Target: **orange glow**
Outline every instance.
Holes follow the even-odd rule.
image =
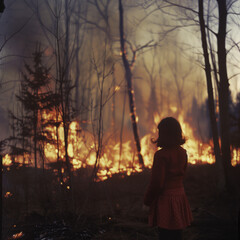
[[[210,141],[208,144],[206,144],[202,143],[196,139],[195,138],[193,133],[193,129],[191,127],[188,123],[184,122],[183,117],[184,116],[180,115],[179,119],[178,119],[182,127],[183,132],[187,139],[186,143],[184,144],[184,148],[186,148],[187,149],[189,162],[193,164],[200,163],[206,163],[213,164],[215,161],[215,159],[213,155],[212,145]]]
[[[232,165],[235,166],[240,163],[240,149],[236,150],[238,149],[233,149],[232,157],[233,161],[232,159]]]
[[[6,192],[4,196],[6,198],[10,198],[13,194],[10,192]]]
[[[6,154],[3,158],[3,165],[8,166],[9,166],[13,163],[12,162],[11,158],[9,154]]]
[[[23,237],[24,236],[23,232],[18,232],[20,233],[13,234],[12,239],[18,239]]]
[[[136,152],[134,142],[129,140],[120,144],[120,142],[116,143],[109,141],[108,145],[104,146],[102,154],[98,159],[98,164],[97,181],[105,180],[114,174],[119,173],[123,173],[128,176],[135,172],[141,172],[142,168],[138,161],[137,150]],[[95,138],[91,133],[82,129],[77,121],[71,122],[69,127],[68,150],[68,155],[74,169],[86,168],[88,166],[93,167],[96,162],[96,154],[97,144],[95,144]],[[207,143],[203,143],[194,137],[194,131],[188,123],[184,121],[182,113],[178,118],[178,119],[182,127],[183,132],[187,140],[183,147],[187,150],[189,163],[194,164],[206,163],[211,164],[215,162],[213,151],[213,145],[211,142]],[[63,126],[61,123],[58,129],[54,126],[48,126],[47,128],[53,140],[57,141],[57,130],[58,132],[59,148],[53,143],[47,143],[44,149],[44,153],[48,162],[56,162],[58,156],[60,161],[65,161],[64,134]],[[159,114],[154,114],[154,124],[150,129],[150,133],[141,138],[141,151],[144,161],[145,167],[151,168],[153,159],[154,152],[156,151],[156,146],[152,143],[152,139],[157,137],[157,126],[162,118]],[[240,150],[233,150],[233,156],[232,165],[234,166],[239,163]],[[11,158],[7,153],[3,159],[4,165],[9,166],[12,164]],[[45,119],[54,119],[55,114],[53,113],[44,113],[43,115]],[[19,157],[14,161],[22,163],[24,157]],[[30,162],[30,156],[25,156],[25,162],[28,157],[28,162]],[[63,167],[61,171],[63,175],[65,170]],[[60,183],[62,186],[65,179]]]

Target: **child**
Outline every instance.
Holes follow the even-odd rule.
[[[159,237],[160,240],[169,239],[178,240],[182,239],[182,229],[190,225],[192,221],[192,215],[188,201],[184,191],[183,180],[187,165],[187,151],[180,146],[186,142],[182,135],[182,130],[180,124],[175,118],[167,117],[160,122],[158,126],[159,134],[158,138],[155,142],[161,149],[155,152],[150,182],[144,198],[144,204],[150,206],[149,217],[149,225],[158,227]]]

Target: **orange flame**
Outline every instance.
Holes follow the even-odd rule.
[[[23,237],[24,236],[23,232],[18,232],[20,233],[13,234],[13,235],[11,239],[19,239]]]
[[[138,162],[137,152],[133,152],[135,148],[131,140],[121,144],[120,146],[120,142],[116,144],[110,143],[103,149],[103,153],[98,160],[98,166],[99,166],[97,175],[99,179],[99,181],[104,180],[116,173],[124,173],[128,175],[134,172],[140,172],[143,170]],[[81,129],[79,123],[76,121],[72,121],[69,127],[68,150],[69,156],[74,169],[85,168],[88,166],[94,166],[96,161],[96,150],[97,148],[95,144],[94,136],[90,133]],[[201,142],[194,137],[193,129],[188,123],[184,121],[183,115],[179,115],[178,119],[182,127],[183,132],[187,139],[186,143],[184,144],[184,148],[187,149],[189,162],[190,164],[206,163],[211,164],[215,162],[214,156],[212,151],[213,147],[211,141],[207,144]],[[142,148],[141,153],[144,159],[144,165],[149,168],[152,166],[153,155],[157,148],[152,143],[152,137],[157,133],[157,124],[161,121],[161,116],[155,113],[154,118],[154,125],[152,128],[150,133],[141,138],[141,144]],[[44,149],[44,154],[49,162],[57,162],[57,155],[63,161],[65,156],[64,141],[64,132],[63,125],[59,125],[58,129],[59,149],[55,144],[47,143]],[[233,150],[233,158],[232,165],[234,166],[240,163],[239,157],[240,155],[240,150]],[[47,130],[49,131],[53,139],[57,140],[56,127],[54,126],[49,126]],[[3,164],[9,167],[12,163],[10,155],[6,154],[3,159]],[[50,119],[54,119],[54,113],[45,113],[43,118]],[[16,161],[22,161],[19,157]],[[27,159],[31,159],[29,155]]]

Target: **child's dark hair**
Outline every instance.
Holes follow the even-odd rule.
[[[158,125],[159,135],[157,140],[153,141],[153,143],[156,143],[158,147],[173,147],[181,145],[185,143],[185,139],[182,135],[182,130],[180,124],[175,118],[171,117],[167,117],[167,118],[162,119]]]

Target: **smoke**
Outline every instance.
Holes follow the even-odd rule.
[[[149,122],[155,112],[162,116],[176,116],[181,113],[187,114],[192,108],[192,100],[195,95],[198,104],[204,103],[206,96],[206,88],[202,69],[195,63],[201,46],[195,28],[189,28],[188,32],[183,28],[167,33],[171,24],[176,24],[175,20],[169,15],[160,11],[150,13],[155,5],[151,5],[152,1],[143,1],[139,6],[132,6],[131,1],[125,4],[125,36],[127,40],[127,52],[130,62],[132,58],[132,52],[137,50],[135,62],[132,68],[136,106],[141,137],[149,132],[152,127],[153,121]],[[98,73],[102,74],[101,70],[105,63],[106,73],[113,67],[114,74],[109,75],[105,80],[104,87],[104,125],[105,133],[111,129],[113,103],[115,110],[115,134],[119,135],[122,118],[125,86],[124,73],[121,62],[119,41],[118,8],[117,1],[111,1],[107,9],[107,14],[104,18],[104,8],[100,5],[102,12],[94,5],[84,1],[71,1],[69,9],[70,22],[69,29],[69,74],[73,84],[79,86],[73,92],[72,98],[79,114],[78,119],[91,122],[91,116],[97,116],[99,109],[99,98],[100,94]],[[51,75],[56,76],[56,63],[55,59],[56,49],[56,40],[55,35],[59,23],[60,54],[63,62],[66,51],[66,27],[64,6],[65,1],[54,1],[17,0],[6,2],[6,9],[1,19],[2,24],[1,33],[1,44],[7,37],[14,35],[4,47],[0,57],[11,56],[13,57],[2,58],[1,73],[4,88],[0,90],[2,94],[1,102],[5,109],[9,108],[18,90],[18,83],[21,79],[21,73],[24,62],[31,63],[31,56],[35,49],[36,43],[40,43],[46,54],[45,59],[51,70]],[[126,99],[124,124],[126,128],[125,135],[129,138],[131,125],[129,115],[128,99]],[[51,11],[61,10],[59,22],[51,15]],[[36,13],[36,7],[40,8],[39,13],[45,27],[43,30]],[[150,41],[152,44],[156,43],[155,47],[140,48]],[[99,72],[95,71],[97,65]],[[113,92],[119,87],[119,91]]]

